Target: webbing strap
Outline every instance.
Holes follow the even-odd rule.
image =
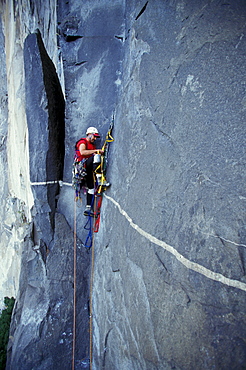
[[[84,227],[85,230],[88,230],[88,234],[84,245],[86,248],[91,248],[92,244],[93,236],[93,217],[89,216],[87,217],[88,219]]]
[[[108,132],[106,136],[106,138],[103,146],[102,149],[105,149],[106,144],[114,141],[114,138],[112,136],[110,132]]]
[[[99,200],[98,198],[96,210],[97,218],[95,219],[93,231],[95,232],[93,233],[97,233],[99,229],[100,221],[100,216],[102,201],[102,195],[99,195]]]

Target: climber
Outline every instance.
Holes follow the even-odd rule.
[[[89,127],[86,132],[86,137],[81,139],[76,143],[75,148],[76,149],[75,154],[79,162],[83,161],[86,172],[85,180],[88,188],[87,193],[87,202],[85,210],[83,215],[89,216],[93,215],[92,206],[93,208],[94,188],[94,179],[93,174],[94,168],[93,164],[94,154],[103,154],[103,149],[97,149],[94,143],[97,138],[100,138],[98,131],[95,127]]]

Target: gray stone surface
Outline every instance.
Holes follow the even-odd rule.
[[[0,82],[1,95],[0,106],[1,107],[0,114],[1,119],[0,132],[0,148],[1,152],[0,161],[0,166],[2,175],[2,180],[0,186],[1,192],[1,196],[6,193],[6,182],[3,181],[7,174],[7,160],[6,153],[7,131],[8,127],[7,122],[8,115],[7,108],[7,102],[8,98],[7,89],[7,83],[6,68],[5,59],[4,40],[4,36],[2,30],[2,23],[0,18],[0,47],[1,63],[2,67],[0,77],[1,84]],[[0,212],[4,212],[4,207],[2,207]],[[1,204],[5,200],[1,199]]]
[[[0,17],[0,63],[2,67],[0,74],[0,170],[1,174],[0,187],[0,202],[1,206],[0,213],[0,219],[2,220],[6,219],[6,206],[7,202],[6,195],[8,193],[8,189],[6,179],[8,175],[7,168],[7,154],[6,149],[7,143],[8,121],[8,112],[7,105],[8,101],[7,84],[7,80],[5,58],[4,40],[4,36],[2,30],[2,22]],[[8,223],[0,222],[0,239],[8,245],[10,238],[10,231]],[[1,297],[5,295],[10,295],[12,292],[12,286],[11,282],[7,283],[8,278],[3,279],[1,276],[0,293]],[[2,274],[2,276],[9,277],[11,281],[11,277],[6,270]],[[5,262],[4,254],[1,260]],[[0,307],[3,308],[3,302],[1,302]]]
[[[128,214],[134,223],[145,231],[171,246],[187,259],[229,278],[245,282],[245,110],[244,106],[245,44],[245,3],[171,2],[149,1],[144,12],[136,19],[141,3],[137,2],[126,7],[126,18],[129,23],[129,30],[124,47],[123,77],[122,92],[116,116],[115,141],[113,148],[110,178],[112,186],[108,193]],[[95,368],[143,369],[244,368],[246,355],[244,310],[245,302],[245,291],[229,287],[224,283],[217,282],[187,268],[171,254],[138,233],[108,198],[104,203],[103,223],[96,258],[96,270],[94,296],[95,315],[94,350]],[[100,314],[105,306],[107,301],[106,313]]]
[[[245,1],[181,1],[141,0],[79,2],[58,2],[58,22],[59,46],[63,57],[66,100],[65,119],[65,150],[63,180],[70,183],[74,141],[83,135],[88,126],[96,125],[104,136],[113,114],[115,114],[114,143],[111,143],[108,178],[113,184],[104,196],[99,233],[95,235],[95,268],[93,294],[93,369],[188,369],[244,369],[246,361],[245,331],[245,298],[246,294],[245,261],[246,236],[245,231],[245,72],[246,67],[245,40],[246,8]],[[68,368],[71,362],[71,345],[73,276],[72,255],[74,211],[73,189],[65,183],[61,189],[34,188],[35,207],[23,257],[22,279],[12,324],[8,367],[14,369],[39,369]],[[54,129],[56,120],[51,120],[51,112],[46,109],[51,89],[40,84],[32,95],[33,80],[26,78],[27,102],[31,153],[35,151],[35,142],[41,138],[42,145],[31,163],[31,176],[35,174],[35,167],[39,162],[41,177],[36,181],[58,180],[63,163],[63,154],[57,167],[54,163],[55,154],[47,161],[49,123]],[[76,368],[88,368],[89,339],[88,334],[88,287],[90,255],[83,245],[86,236],[83,203],[81,208],[77,207],[78,265],[77,339]],[[26,76],[35,76],[40,83],[45,72],[35,34],[26,39],[26,55],[32,62],[26,64]],[[51,142],[59,146],[62,140],[53,135]],[[52,178],[47,174],[55,168],[56,177]],[[35,253],[32,249],[37,240],[39,247]]]
[[[20,284],[11,326],[7,369],[40,369],[55,368],[59,362],[59,369],[66,369],[72,365],[72,345],[73,335],[76,335],[75,360],[76,366],[88,365],[89,341],[89,308],[88,304],[89,294],[89,277],[90,256],[80,240],[76,240],[77,257],[76,312],[76,329],[73,331],[74,303],[74,247],[75,237],[73,232],[62,214],[57,212],[56,207],[60,189],[58,181],[62,180],[64,153],[64,100],[54,66],[46,52],[39,31],[26,37],[24,48],[26,95],[26,110],[29,132],[30,176],[34,200],[34,206],[32,210],[33,219],[29,224],[22,257]]]
[[[72,359],[73,319],[73,295],[74,291],[73,260],[73,233],[62,215],[56,213],[55,220],[54,247],[48,254],[45,263],[43,258],[41,249],[33,248],[33,239],[26,240],[25,248],[22,259],[22,270],[19,294],[12,322],[12,327],[9,347],[7,369],[56,369],[59,363],[59,369],[67,369],[71,367]],[[89,350],[88,345],[89,341],[88,332],[89,325],[88,298],[88,271],[90,263],[90,256],[82,246],[81,242],[77,239],[77,261],[76,318],[77,326],[76,337],[75,362],[79,369],[81,364],[87,360]]]
[[[101,147],[118,102],[121,81],[123,42],[119,37],[124,37],[124,10],[121,1],[94,3],[85,0],[81,8],[81,3],[76,1],[65,5],[61,1],[58,5],[59,41],[63,57],[66,100],[66,130],[64,172],[64,179],[65,183],[71,183],[71,171],[74,154],[74,145],[79,138],[84,137],[87,127],[96,126],[103,137],[97,141],[97,146]],[[58,205],[59,211],[65,215],[69,223],[73,228],[73,207],[74,191],[67,186],[63,186]],[[82,207],[77,207],[77,218],[82,226],[77,229],[78,237],[82,240],[86,240],[87,233],[84,229],[85,219],[83,215],[85,201],[84,197]],[[72,39],[67,36],[79,36]]]
[[[26,110],[29,135],[30,171],[30,177],[31,183],[36,183],[33,185],[34,203],[34,208],[33,213],[35,217],[34,227],[38,230],[39,238],[46,248],[50,249],[52,245],[54,216],[59,190],[59,185],[58,181],[62,180],[63,174],[64,152],[64,137],[65,133],[64,122],[64,110],[65,106],[64,99],[56,72],[55,68],[46,51],[39,30],[35,34],[31,34],[26,38],[24,48],[25,75],[26,91]],[[34,242],[39,245],[39,239]],[[52,181],[57,183],[52,184]]]

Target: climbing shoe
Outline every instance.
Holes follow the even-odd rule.
[[[100,182],[99,181],[98,186],[103,186],[101,187],[107,188],[111,186],[111,183],[107,182]]]
[[[84,212],[85,217],[86,216],[95,217],[96,215],[92,210],[90,206],[86,206],[86,208]]]

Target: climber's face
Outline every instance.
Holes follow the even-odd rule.
[[[93,134],[89,134],[88,137],[89,141],[92,143],[96,140],[96,136]]]

